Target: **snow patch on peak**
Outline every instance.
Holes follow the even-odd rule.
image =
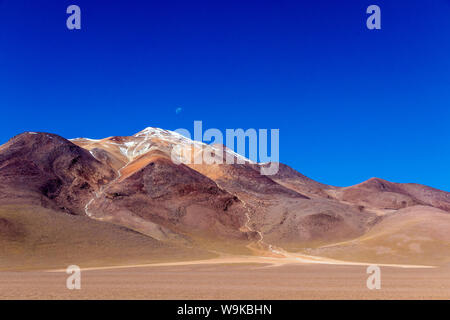
[[[84,140],[94,142],[100,141],[100,139],[95,139],[85,138],[79,137],[77,138],[69,139],[69,141]]]
[[[132,136],[137,138],[144,137],[146,139],[157,138],[163,140],[176,144],[193,144],[197,146],[206,145],[205,143],[188,138],[181,134],[177,132],[153,127],[148,127]]]
[[[177,132],[154,127],[148,127],[130,137],[113,137],[106,139],[97,140],[95,139],[82,138],[70,139],[73,141],[77,140],[93,142],[93,143],[102,141],[102,143],[106,143],[113,146],[117,146],[119,152],[130,162],[145,154],[150,151],[158,149],[159,151],[159,144],[157,140],[161,140],[165,142],[165,146],[160,149],[166,152],[170,152],[175,146],[179,146],[188,148],[192,147],[196,150],[193,152],[201,152],[206,147],[211,147],[217,151],[220,151],[216,145],[212,145],[199,141],[193,140]],[[242,163],[246,162],[254,164],[255,162],[237,153],[225,146],[224,145],[222,151],[233,158],[237,159]]]
[[[148,127],[143,130],[135,134],[134,137],[137,137],[151,135],[161,135],[168,136],[172,134],[176,134],[177,133],[173,132],[163,129],[154,127]]]
[[[191,139],[177,132],[153,127],[148,127],[143,130],[135,134],[133,137],[138,138],[145,138],[145,141],[150,140],[153,138],[157,138],[168,142],[176,145],[193,146],[196,148],[202,148],[208,146],[214,149],[219,150],[216,146],[209,145],[203,142]],[[244,162],[254,164],[257,163],[237,153],[225,146],[224,146],[223,150],[228,154]],[[139,154],[145,153],[148,149],[143,152],[139,152]]]

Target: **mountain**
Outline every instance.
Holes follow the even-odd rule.
[[[394,183],[378,178],[373,178],[360,184],[346,188],[342,188],[336,192],[336,197],[340,200],[359,204],[365,206],[382,209],[392,209],[396,210],[416,205],[424,205],[438,208],[446,211],[450,211],[450,193],[417,184],[408,184]]]
[[[255,163],[222,146],[208,146],[171,131],[155,128],[147,128],[131,136],[115,136],[102,139],[79,138],[68,140],[54,134],[27,132],[14,137],[0,148],[0,241],[3,247],[0,256],[14,266],[11,256],[15,252],[37,257],[28,261],[35,266],[45,255],[45,243],[51,244],[47,251],[55,265],[67,260],[62,245],[79,243],[88,253],[85,260],[92,265],[120,261],[149,261],[153,259],[167,259],[171,252],[180,259],[210,256],[223,253],[282,257],[286,252],[298,252],[356,261],[393,263],[442,264],[450,262],[450,239],[447,232],[450,221],[450,193],[417,184],[398,184],[375,178],[354,186],[336,187],[316,182],[280,162],[278,173],[272,176],[261,175],[261,167],[271,165]],[[186,160],[204,156],[206,152],[220,153],[241,163],[230,164],[173,162],[173,159]]]
[[[389,213],[379,219],[376,224],[363,235],[352,240],[323,246],[307,250],[310,255],[321,255],[344,260],[352,260],[356,258],[360,261],[376,261],[380,263],[414,264],[419,265],[448,265],[450,245],[450,213],[429,206],[415,205]]]
[[[90,199],[92,193],[97,192],[101,187],[114,180],[117,174],[111,167],[97,160],[86,150],[57,135],[44,133],[25,133],[14,137],[0,148],[0,199],[6,202],[36,204],[78,215],[84,214],[85,203]]]

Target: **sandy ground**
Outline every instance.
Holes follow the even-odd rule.
[[[371,263],[345,261],[332,259],[331,258],[314,256],[297,253],[291,253],[283,250],[283,251],[277,251],[276,255],[272,253],[268,254],[268,256],[235,256],[218,253],[219,257],[209,259],[188,261],[170,262],[146,264],[120,265],[111,266],[89,267],[83,268],[84,271],[109,270],[129,268],[158,267],[180,266],[206,264],[212,265],[235,264],[266,264],[269,266],[281,266],[289,264],[315,264],[338,265],[369,266]],[[390,264],[376,264],[381,267],[381,266],[401,268],[436,268],[433,266],[420,265]],[[64,269],[54,269],[52,270],[46,270],[46,272],[64,272]]]
[[[450,299],[450,268],[412,268],[385,266],[381,267],[381,290],[369,290],[366,286],[367,275],[365,265],[291,263],[287,260],[283,263],[273,263],[270,258],[250,258],[244,259],[210,260],[149,266],[91,269],[82,271],[81,290],[67,290],[66,285],[67,273],[60,271],[18,272],[0,272],[0,299]]]

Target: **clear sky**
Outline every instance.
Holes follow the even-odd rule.
[[[280,161],[321,182],[341,186],[353,185],[374,176],[397,182],[417,182],[450,191],[450,0],[291,1],[275,0],[154,1],[34,0],[0,0],[0,143],[23,131],[42,131],[55,133],[67,138],[84,137],[97,138],[115,135],[131,135],[149,126],[171,129],[182,128],[193,129],[193,120],[202,120],[205,128],[280,128]],[[72,4],[80,5],[82,14],[82,30],[71,31],[66,28],[66,7]],[[372,4],[380,5],[382,30],[366,29],[366,8]]]

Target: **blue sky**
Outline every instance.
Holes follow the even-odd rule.
[[[280,160],[312,178],[328,184],[343,186],[355,184],[374,176],[397,182],[417,182],[450,191],[450,0],[418,1],[330,1],[233,1],[95,1],[89,0],[49,1],[0,0],[0,143],[23,131],[42,131],[56,133],[68,138],[83,136],[95,138],[117,135],[130,135],[148,126],[193,129],[193,120],[202,120],[204,128],[280,128]],[[70,32],[66,27],[66,7],[71,4],[80,5],[82,14],[82,30]],[[373,3],[381,7],[382,30],[366,29],[366,8]]]

